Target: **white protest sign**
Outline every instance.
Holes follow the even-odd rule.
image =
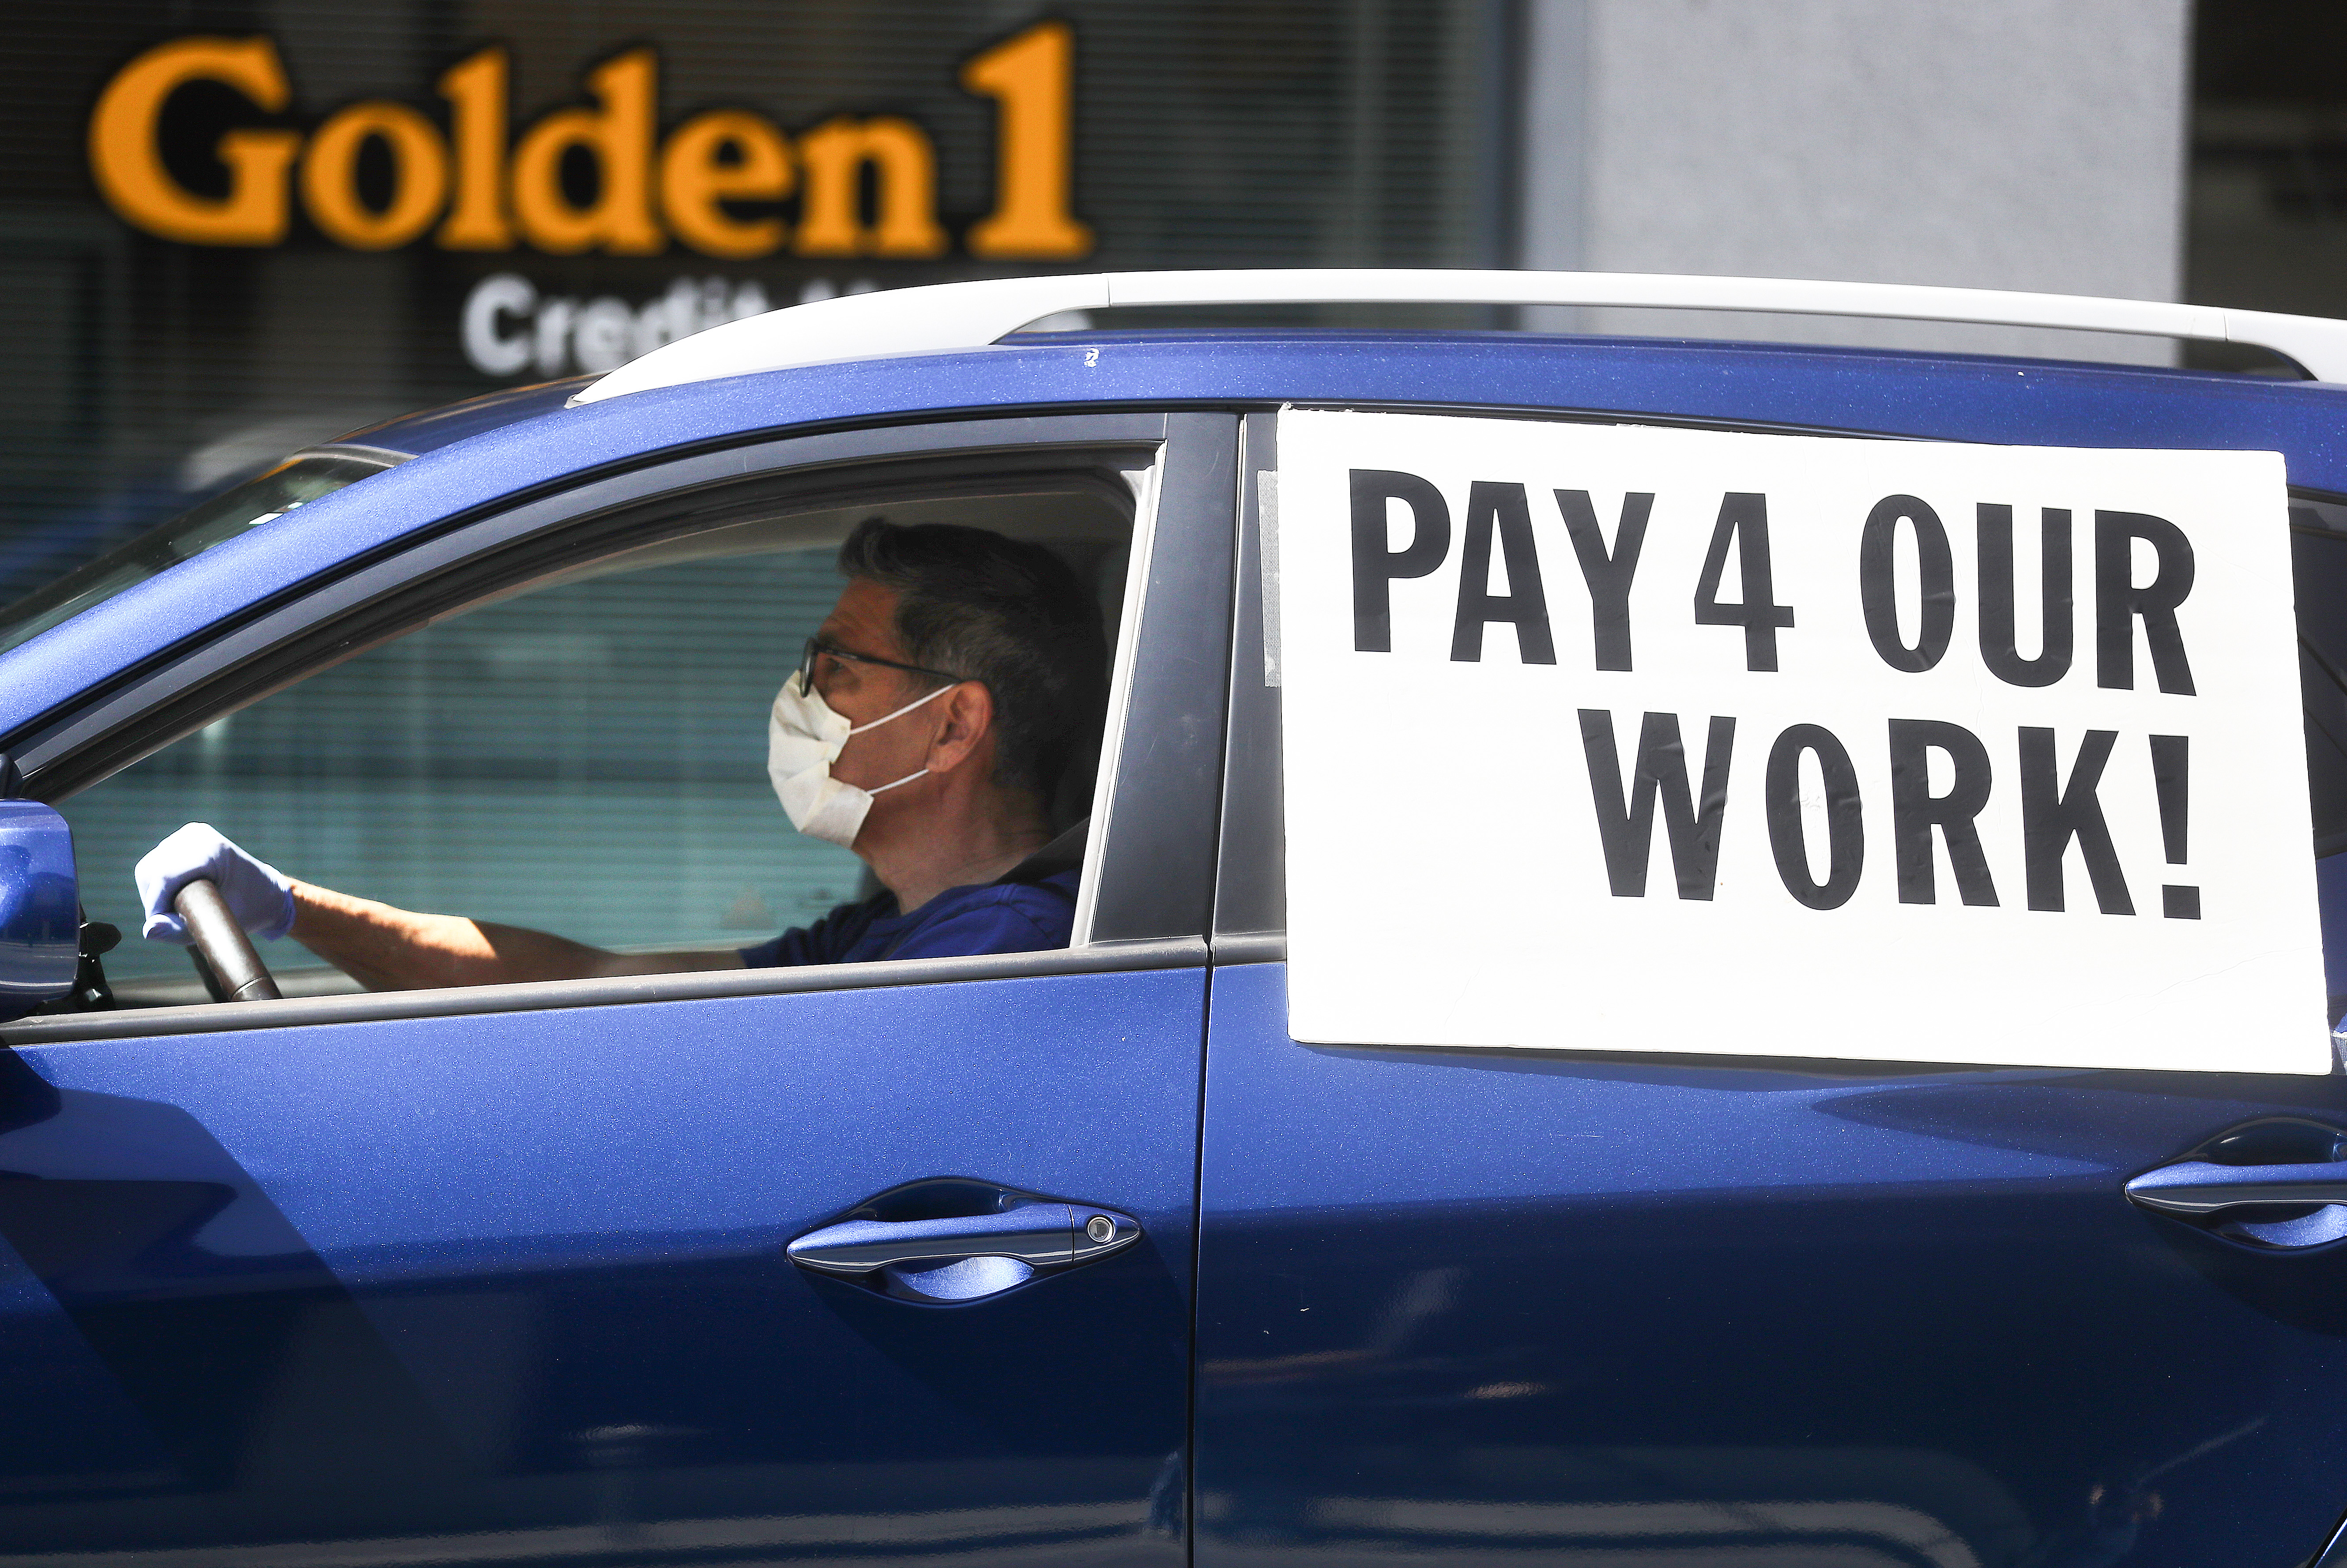
[[[1281,415],[1277,557],[1286,776],[1290,1032],[1309,1042],[1705,1052],[2008,1064],[2321,1072],[2331,1069],[2297,676],[2282,462],[2276,454],[2004,447],[1291,409]]]

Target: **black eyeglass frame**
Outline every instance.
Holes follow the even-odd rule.
[[[803,691],[812,692],[815,661],[820,656],[827,656],[842,661],[865,664],[897,670],[923,676],[946,685],[961,683],[969,678],[928,668],[891,661],[843,649],[818,636],[807,639],[797,670]]]

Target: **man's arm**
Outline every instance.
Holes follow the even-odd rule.
[[[143,934],[149,939],[188,944],[190,938],[173,907],[178,890],[198,876],[211,880],[245,931],[270,940],[289,935],[371,989],[403,989],[741,968],[741,954],[729,950],[620,955],[544,933],[458,917],[416,913],[297,881],[252,856],[206,824],[189,824],[169,836],[140,860],[133,872],[146,916]]]
[[[294,914],[289,936],[373,991],[735,968],[743,960],[734,949],[619,954],[543,932],[457,917],[415,912],[292,880],[291,886]]]

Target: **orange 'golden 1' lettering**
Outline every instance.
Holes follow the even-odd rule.
[[[325,236],[354,250],[386,250],[407,243],[425,230],[438,215],[448,188],[448,155],[438,130],[415,109],[395,102],[375,101],[353,104],[337,112],[313,133],[302,163],[300,180],[305,209]],[[393,173],[391,199],[380,212],[369,208],[357,190],[357,160],[368,139],[379,139],[390,153]]]
[[[928,136],[914,123],[894,116],[861,119],[839,116],[804,134],[797,143],[805,176],[801,223],[793,248],[803,256],[926,258],[944,253],[948,238],[937,221],[935,155]],[[860,220],[861,173],[867,163],[875,171],[876,221],[868,227]]]
[[[562,108],[542,118],[521,138],[512,160],[512,199],[522,232],[536,248],[555,254],[575,254],[599,246],[611,254],[654,254],[664,249],[668,239],[652,214],[651,171],[657,62],[651,48],[640,48],[620,55],[589,75],[588,83],[600,107]],[[575,206],[562,190],[560,170],[564,154],[576,146],[597,159],[600,188],[591,206]]]
[[[770,200],[788,195],[794,183],[788,147],[780,131],[759,116],[742,110],[715,110],[694,117],[671,133],[661,152],[660,186],[663,208],[672,231],[684,241],[708,255],[738,259],[763,256],[778,250],[784,235],[781,220],[772,217],[744,221],[733,217],[719,204],[725,200]],[[720,161],[730,149],[731,159]]]
[[[449,251],[505,251],[524,241],[547,253],[658,254],[674,235],[707,255],[748,260],[789,247],[805,257],[937,258],[950,246],[937,213],[937,153],[922,127],[902,117],[837,115],[792,140],[763,116],[740,108],[705,111],[658,138],[658,56],[642,46],[608,59],[587,77],[589,102],[554,109],[528,128],[507,159],[511,62],[503,46],[482,47],[442,73],[436,87],[449,107],[447,132],[407,105],[376,99],[343,108],[309,138],[291,128],[248,127],[226,131],[213,148],[229,178],[224,198],[188,190],[165,168],[157,137],[171,95],[192,82],[215,82],[241,93],[261,113],[283,112],[292,92],[272,40],[204,36],[177,38],[138,56],[101,89],[87,131],[87,157],[100,193],[125,220],[162,238],[205,245],[273,246],[286,237],[295,159],[303,203],[323,235],[348,248],[376,251],[410,243],[440,220],[434,242]],[[959,74],[964,88],[994,99],[998,114],[994,210],[968,231],[969,253],[987,259],[1058,260],[1090,253],[1094,233],[1071,214],[1073,32],[1065,22],[1042,22],[969,58]],[[390,198],[379,211],[360,197],[355,174],[370,143],[381,143],[395,170]],[[592,199],[574,201],[561,176],[575,149],[595,167]],[[800,195],[796,231],[773,212],[747,216],[730,204],[775,202]]]
[[[1071,215],[1073,34],[1066,22],[1041,23],[969,59],[958,78],[965,89],[997,100],[997,199],[994,211],[969,230],[966,242],[972,255],[992,258],[1051,259],[1082,256],[1093,249],[1093,231]]]
[[[504,196],[504,161],[507,137],[508,62],[505,49],[490,46],[449,67],[437,83],[438,93],[450,103],[455,155],[455,200],[447,219],[436,235],[436,245],[446,250],[498,251],[512,249],[516,240]]]
[[[162,164],[157,142],[157,127],[165,102],[178,87],[197,80],[217,82],[235,88],[265,113],[283,110],[291,95],[282,66],[270,39],[194,36],[166,43],[138,56],[108,83],[91,117],[87,148],[93,176],[107,201],[127,220],[161,238],[201,244],[266,246],[282,241],[289,220],[285,174],[300,146],[300,134],[285,129],[242,128],[228,131],[217,143],[216,153],[230,173],[228,195],[217,200],[189,191],[173,179]]]

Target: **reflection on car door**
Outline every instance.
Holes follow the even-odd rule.
[[[1183,415],[1170,424],[1120,723],[1150,743],[1111,747],[1078,946],[1061,953],[384,996],[32,1020],[8,1029],[0,1066],[0,1564],[80,1559],[128,1563],[1035,1560],[1172,1568],[1183,1559],[1196,1110],[1228,609],[1234,419]],[[924,1224],[1032,1199],[1101,1205],[1138,1222],[1140,1239],[995,1292],[923,1291],[920,1272],[847,1277],[794,1267],[784,1248],[811,1228],[850,1218]]]
[[[12,1383],[56,1397],[36,1410],[11,1399],[11,1437],[37,1429],[0,1500],[0,1555],[371,1542],[393,1561],[465,1561],[518,1551],[538,1562],[733,1553],[907,1557],[1024,1545],[1173,1562],[1184,1413],[1191,1175],[1203,970],[1175,967],[30,1047],[9,1061],[12,1132],[0,1137],[0,1234],[21,1261],[5,1343]],[[1116,1207],[1142,1223],[1138,1245],[991,1299],[928,1307],[792,1267],[784,1244],[879,1194],[944,1176]]]
[[[1402,1552],[1425,1563],[1985,1564],[2301,1564],[2323,1547],[2347,1498],[2347,1250],[2280,1234],[2256,1244],[2130,1204],[2121,1188],[2135,1174],[2190,1157],[2239,1165],[2330,1160],[2347,1126],[2347,1078],[2062,1071],[1310,1047],[1288,1038],[1279,949],[1277,692],[1264,685],[1251,541],[1244,560],[1202,1153],[1196,1556],[1204,1568],[1269,1568]],[[1251,420],[1247,466],[1271,466]]]

